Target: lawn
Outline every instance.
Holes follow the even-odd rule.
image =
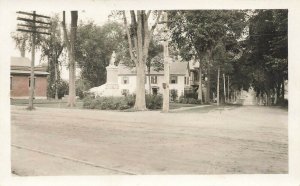
[[[38,100],[34,100],[34,105],[38,107],[42,107],[57,108],[68,108],[67,105],[67,100],[46,100],[36,99]],[[176,103],[172,102],[174,103],[170,103],[170,110],[178,109],[184,107],[193,107],[198,106],[200,105],[194,104],[186,104]],[[26,99],[11,99],[11,105],[25,106],[28,105],[28,100]],[[76,102],[76,106],[75,108],[79,109],[83,108],[83,104],[82,100],[77,100]],[[123,111],[127,112],[135,111],[131,108]]]
[[[39,107],[59,108],[70,108],[67,105],[67,100],[48,100],[36,99],[38,100],[34,100],[34,106]],[[28,99],[11,99],[11,105],[24,106],[28,105]],[[76,103],[76,107],[74,108],[82,108],[83,102],[81,100],[77,100]]]

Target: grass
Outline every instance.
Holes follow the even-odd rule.
[[[232,105],[222,105],[218,106],[216,105],[212,105],[204,107],[191,108],[191,109],[181,111],[179,112],[186,113],[207,113],[211,111],[219,111],[230,110],[235,109],[241,106],[242,105],[236,105],[230,104]]]
[[[170,110],[177,109],[184,107],[195,107],[200,105],[194,104],[189,104],[175,103],[174,102],[169,104],[170,108]]]
[[[41,107],[58,108],[71,108],[67,106],[67,100],[46,100],[36,99],[38,100],[34,100],[34,102],[33,102],[35,107]],[[28,99],[11,99],[11,105],[23,106],[27,106],[28,104]],[[76,106],[73,108],[83,108],[83,102],[81,100],[77,100],[76,102]]]

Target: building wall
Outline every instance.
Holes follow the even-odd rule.
[[[29,97],[29,93],[30,89],[29,84],[29,76],[27,75],[11,75],[12,82],[11,83],[11,98],[18,98],[25,99]],[[41,98],[45,99],[47,96],[47,78],[44,76],[38,76],[36,77],[35,78],[35,98],[37,99]]]
[[[136,85],[136,76],[130,75],[129,76],[123,75],[119,75],[118,78],[118,82],[120,90],[121,90],[125,89],[129,91],[130,94],[135,93]],[[177,84],[169,84],[169,89],[176,89],[178,94],[178,97],[182,95],[183,95],[184,91],[185,84],[184,83],[184,75],[178,75],[177,78]],[[156,75],[157,77],[157,84],[151,83],[151,87],[158,87],[158,93],[161,94],[163,93],[163,89],[162,85],[164,81],[164,76],[162,75]],[[146,80],[145,87],[147,93],[149,90],[149,80],[147,75],[146,77]],[[129,84],[123,84],[123,78],[124,76],[128,77],[129,82],[127,83]],[[153,76],[155,76],[154,74]]]

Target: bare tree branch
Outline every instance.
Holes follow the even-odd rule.
[[[137,61],[134,55],[133,54],[132,40],[131,35],[127,21],[125,11],[122,11],[123,15],[123,18],[126,31],[127,37],[128,37],[129,51],[131,59],[132,60],[133,60],[136,65],[137,63]]]
[[[146,18],[148,21],[149,15],[150,17],[151,10],[149,10],[146,14]]]
[[[157,25],[161,16],[162,12],[163,11],[158,11],[158,15],[156,19],[155,23],[152,27],[150,33],[150,40],[153,34],[153,32]]]
[[[67,50],[70,51],[71,51],[71,47],[70,42],[69,40],[67,31],[65,21],[65,11],[63,11],[63,18],[62,25],[64,33],[64,41],[67,47]]]

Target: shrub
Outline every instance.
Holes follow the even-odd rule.
[[[158,95],[147,94],[146,97],[146,107],[149,109],[158,109],[162,108],[163,100],[163,99],[162,95],[158,94]]]
[[[188,104],[200,104],[200,101],[198,99],[192,98],[186,98],[182,96],[179,98],[179,103]]]
[[[177,90],[175,89],[171,89],[170,92],[171,101],[176,101],[176,100],[178,96]]]
[[[129,95],[122,97],[98,97],[94,98],[91,94],[90,96],[86,96],[83,100],[83,107],[86,108],[90,109],[111,110],[123,110],[128,109],[133,107],[135,103],[135,95]],[[161,95],[146,95],[146,107],[149,109],[160,109],[162,106],[163,99]]]

